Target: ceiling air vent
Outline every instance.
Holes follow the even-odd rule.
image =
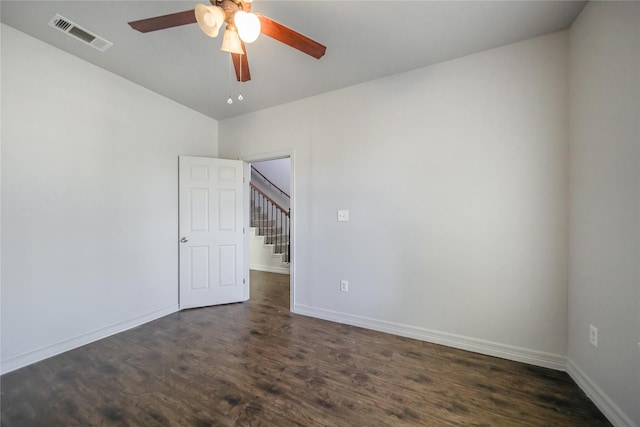
[[[105,39],[92,33],[80,26],[58,14],[56,14],[49,22],[49,26],[57,29],[65,33],[74,37],[84,43],[102,52],[103,52],[110,48],[113,44]]]

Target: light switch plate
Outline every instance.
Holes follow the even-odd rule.
[[[347,210],[338,210],[337,215],[337,219],[339,222],[348,221],[349,221],[349,211]]]

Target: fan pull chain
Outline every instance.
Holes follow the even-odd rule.
[[[228,79],[228,95],[227,104],[231,105],[232,103],[233,105],[233,100],[231,96],[231,76],[232,70],[231,72],[232,66],[232,55],[230,52],[229,56],[229,60]]]
[[[239,65],[240,72],[240,76],[241,76],[240,80],[242,80],[242,75],[243,77],[242,70],[242,58],[240,58],[239,61],[240,67]],[[241,92],[239,90],[239,94],[237,99],[240,101],[243,101],[244,98]],[[246,52],[245,53],[246,55]]]
[[[228,95],[227,104],[231,105],[232,103],[233,105],[233,98],[231,97],[232,79],[232,75],[233,59],[232,54],[231,52],[229,57],[228,88]],[[244,98],[241,92],[239,90],[239,94],[237,98],[240,102],[244,100]],[[242,60],[240,59],[240,63],[239,68],[240,76],[242,76]]]

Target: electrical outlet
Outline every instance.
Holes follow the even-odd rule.
[[[589,330],[589,336],[590,342],[594,347],[598,347],[598,330],[594,325],[590,325]]]
[[[349,290],[349,284],[347,280],[341,280],[340,285],[340,290],[343,292],[348,292]]]
[[[340,222],[344,222],[349,221],[349,211],[347,210],[338,210],[337,213],[337,220]]]

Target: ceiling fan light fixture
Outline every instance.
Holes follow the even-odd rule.
[[[228,24],[223,36],[223,40],[221,50],[231,53],[240,54],[245,54],[242,48],[241,41],[238,35],[236,28]]]
[[[255,41],[260,34],[261,28],[261,24],[258,16],[252,13],[248,13],[243,11],[237,11],[234,16],[234,22],[238,32],[240,39],[246,43],[251,43]]]
[[[225,14],[221,7],[215,6],[209,6],[202,4],[197,4],[195,8],[195,13],[197,22],[202,31],[209,37],[216,37],[218,34],[220,29],[224,22]]]

